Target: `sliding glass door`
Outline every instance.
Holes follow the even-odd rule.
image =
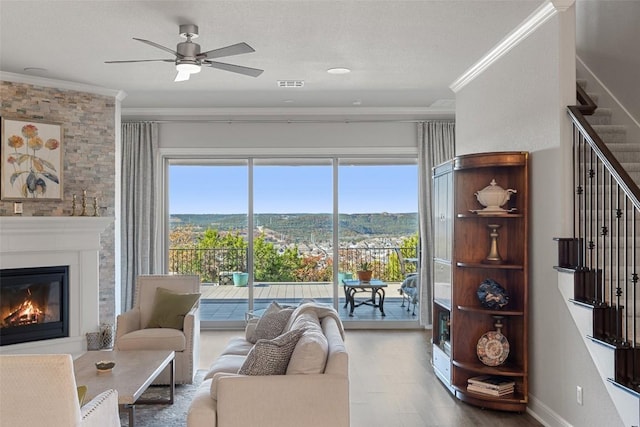
[[[296,305],[307,299],[335,306],[343,320],[350,323],[384,322],[390,327],[403,327],[397,321],[417,323],[417,318],[407,311],[398,291],[406,276],[417,271],[418,221],[418,172],[415,158],[382,159],[378,158],[290,158],[249,157],[245,158],[191,160],[177,159],[168,161],[168,241],[167,272],[171,274],[199,274],[202,284],[201,323],[203,327],[236,327],[242,325],[248,314],[264,308],[273,300],[285,305]],[[360,306],[349,316],[342,279],[353,277],[365,261],[372,267],[375,278],[386,282],[385,317],[374,307]]]

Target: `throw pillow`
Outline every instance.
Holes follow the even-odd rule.
[[[186,293],[176,293],[164,288],[158,287],[156,291],[151,317],[149,322],[146,328],[169,328],[182,330],[185,316],[199,300],[201,294],[197,293],[192,294]]]
[[[317,314],[313,311],[307,311],[300,314],[293,323],[290,330],[306,328],[306,330],[302,337],[298,341],[290,359],[286,373],[288,374],[319,374],[324,372],[326,361],[328,354],[328,342],[321,328]]]
[[[261,339],[265,339],[270,340],[282,334],[284,328],[293,312],[293,308],[285,308],[279,305],[277,302],[273,301],[261,317],[258,322],[253,332],[249,337],[250,342],[255,343]]]
[[[245,361],[239,370],[237,374],[246,375],[285,375],[292,354],[298,341],[306,329],[295,329],[271,340],[261,339],[256,343],[247,356]]]
[[[79,386],[77,386],[77,392],[79,404],[79,405],[81,408],[84,404],[85,399],[87,391],[87,386],[83,385]]]

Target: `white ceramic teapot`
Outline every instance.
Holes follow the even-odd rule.
[[[506,190],[496,184],[495,179],[492,179],[490,185],[474,193],[480,203],[485,207],[484,211],[505,211],[500,207],[503,205],[510,199],[511,195],[518,191],[511,189]]]

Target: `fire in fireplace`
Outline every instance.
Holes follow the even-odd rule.
[[[68,284],[68,266],[7,269],[0,270],[0,345],[5,345],[65,337],[69,337],[68,312],[69,297]]]

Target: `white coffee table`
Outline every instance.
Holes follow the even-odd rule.
[[[135,404],[164,403],[173,404],[175,390],[174,367],[174,352],[167,350],[154,350],[152,351],[89,351],[74,360],[74,370],[77,385],[85,385],[87,389],[86,400],[90,400],[105,390],[114,389],[118,392],[118,401],[121,412],[128,412],[129,422],[130,427],[134,426]],[[139,400],[140,396],[163,371],[168,366],[170,366],[170,397],[166,400]],[[116,362],[115,367],[109,372],[103,373],[96,370],[95,363],[102,360],[112,360]]]

